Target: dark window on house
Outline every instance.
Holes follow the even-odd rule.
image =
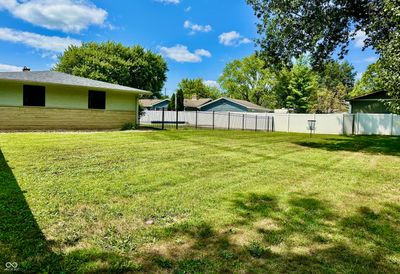
[[[23,105],[26,106],[45,106],[45,88],[44,86],[40,86],[24,85],[23,88]]]
[[[91,109],[105,109],[106,107],[106,93],[101,91],[89,91],[88,102],[88,108]]]

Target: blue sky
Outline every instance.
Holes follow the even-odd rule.
[[[177,83],[183,78],[201,77],[210,84],[216,81],[228,61],[249,55],[255,51],[255,47],[251,39],[256,38],[256,19],[251,9],[244,0],[122,0],[115,1],[105,0],[88,1],[75,0],[0,0],[0,71],[18,70],[25,65],[35,70],[49,70],[57,60],[56,56],[62,52],[68,45],[91,41],[103,41],[112,40],[128,45],[140,44],[144,47],[161,54],[166,58],[169,68],[168,79],[165,88],[170,95],[176,88]],[[361,51],[364,35],[360,32],[350,46],[350,53],[345,59],[353,64],[360,76],[367,66],[376,60],[376,56],[372,50]]]

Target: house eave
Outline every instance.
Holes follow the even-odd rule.
[[[152,93],[153,92],[132,88],[131,90],[127,89],[107,88],[98,87],[94,86],[79,85],[65,84],[56,83],[52,82],[38,81],[23,80],[5,79],[0,79],[0,82],[21,83],[19,84],[31,84],[50,85],[55,86],[72,87],[90,89],[102,91],[114,91],[118,92],[131,93],[141,95],[151,95]]]

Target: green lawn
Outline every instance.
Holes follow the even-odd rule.
[[[304,272],[347,273],[400,273],[400,137],[364,137],[316,136],[312,138],[301,134],[198,130],[169,131],[82,133],[0,133],[0,273],[5,262],[18,262],[20,271],[79,273],[107,272],[238,273]]]

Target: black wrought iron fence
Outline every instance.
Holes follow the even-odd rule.
[[[270,116],[266,113],[247,113],[225,112],[214,112],[192,111],[179,111],[181,112],[161,110],[159,111],[147,111],[143,117],[141,117],[140,122],[141,126],[145,126],[162,129],[169,129],[174,128],[176,129],[188,127],[197,128],[219,129],[234,130],[249,130],[273,132],[275,128],[274,121],[274,117]]]

